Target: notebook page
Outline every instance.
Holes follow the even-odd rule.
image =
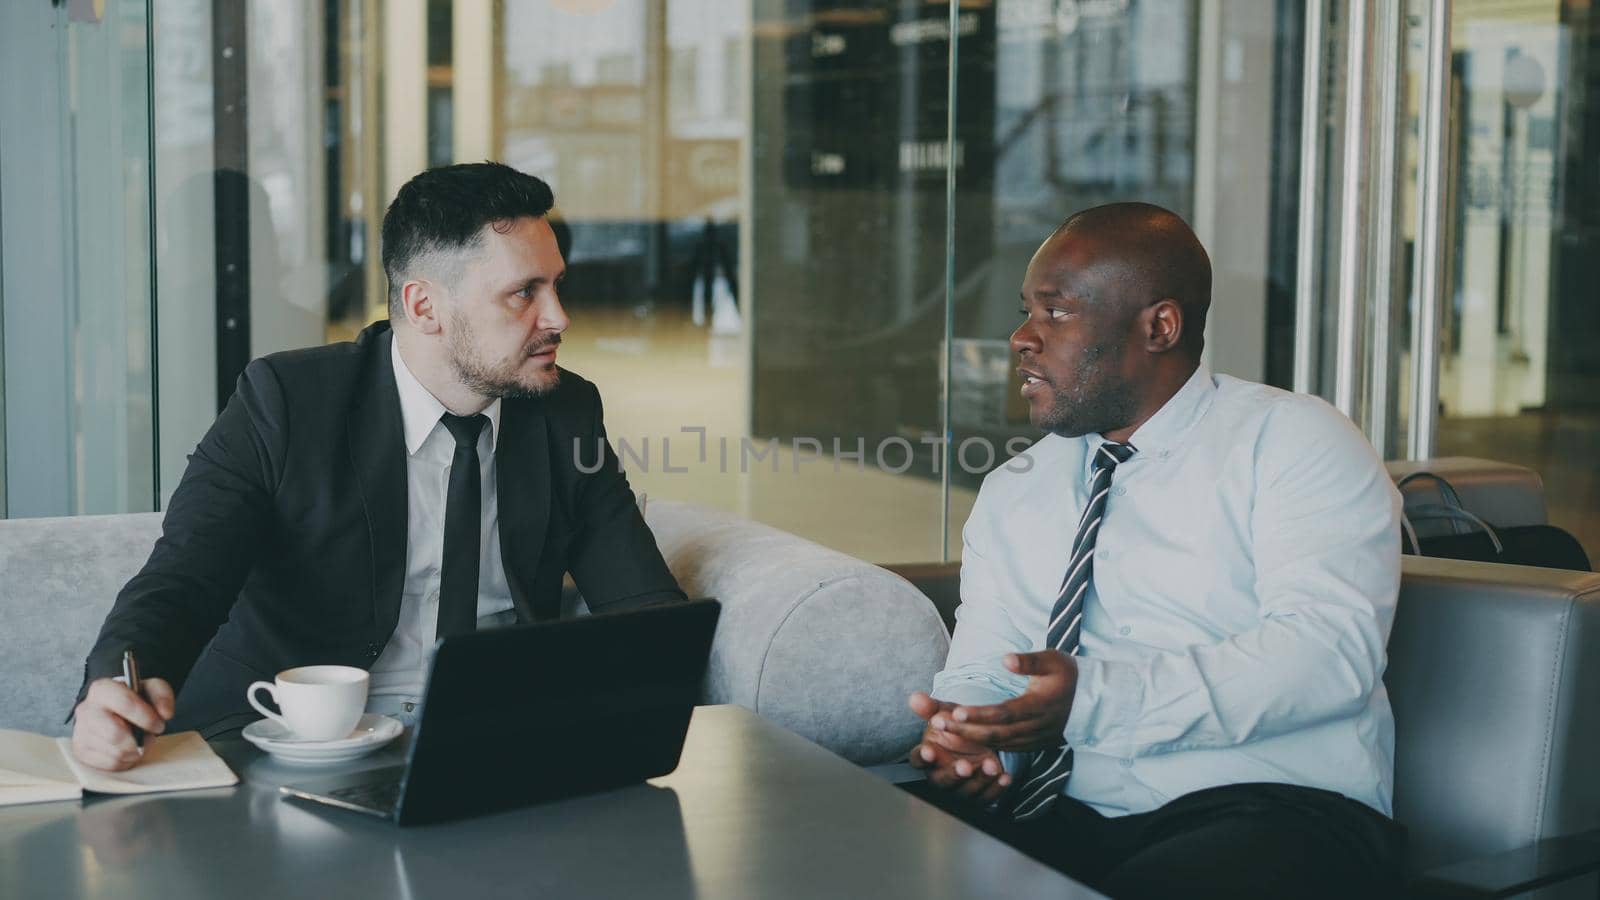
[[[145,738],[143,759],[134,767],[120,772],[104,772],[81,764],[71,754],[69,738],[58,739],[61,753],[86,791],[111,794],[132,794],[220,787],[237,784],[238,778],[195,731]]]
[[[76,798],[81,796],[81,789],[73,772],[62,758],[55,739],[22,731],[0,730],[0,806]]]

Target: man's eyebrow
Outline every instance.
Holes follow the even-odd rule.
[[[1034,298],[1066,300],[1075,299],[1065,294],[1057,288],[1040,288],[1033,293]],[[1027,293],[1024,293],[1020,296],[1025,303],[1029,299]]]
[[[536,275],[510,284],[509,289],[514,291],[528,288],[553,281],[558,284],[566,279],[567,272],[564,268],[552,278],[545,275]]]

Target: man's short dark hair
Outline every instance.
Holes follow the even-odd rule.
[[[388,283],[390,317],[401,317],[400,292],[408,270],[418,257],[433,252],[453,252],[478,245],[484,225],[501,226],[523,217],[544,218],[555,204],[552,190],[544,181],[500,163],[486,162],[453,165],[425,170],[402,186],[385,214],[382,225],[382,260]]]
[[[1051,237],[1077,231],[1096,237],[1120,266],[1123,283],[1132,291],[1132,304],[1125,312],[1130,318],[1147,304],[1168,297],[1180,303],[1185,318],[1182,342],[1196,359],[1203,349],[1205,324],[1211,300],[1213,274],[1208,254],[1188,224],[1173,211],[1143,202],[1116,202],[1080,211],[1067,218]]]

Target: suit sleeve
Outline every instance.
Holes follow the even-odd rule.
[[[597,614],[666,602],[680,601],[686,598],[663,559],[653,535],[640,512],[636,500],[606,434],[600,398],[596,392],[593,432],[580,442],[579,455],[587,458],[587,465],[578,460],[581,477],[574,512],[575,530],[569,553],[569,570],[589,609]]]
[[[240,376],[234,396],[195,449],[163,519],[162,534],[144,568],[121,590],[87,658],[80,700],[91,680],[121,674],[121,652],[132,647],[144,676],[163,678],[180,688],[202,649],[225,621],[251,569],[271,519],[272,502],[287,445],[286,407],[280,384],[267,361],[257,360]]]

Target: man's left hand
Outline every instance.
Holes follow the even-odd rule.
[[[943,728],[958,736],[997,750],[1019,752],[1041,750],[1059,745],[1063,739],[1063,730],[1070,713],[1078,676],[1076,659],[1055,649],[1036,652],[1006,655],[1003,662],[1009,671],[1030,677],[1024,694],[999,704],[984,706],[959,706],[942,720]]]

